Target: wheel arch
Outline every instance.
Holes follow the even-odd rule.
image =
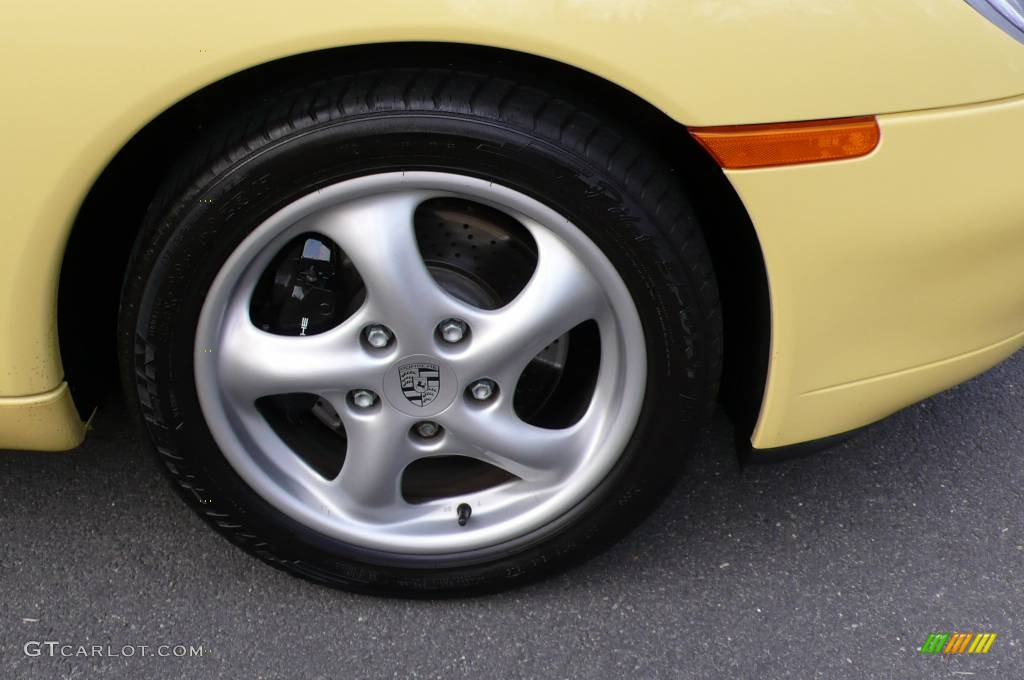
[[[91,186],[74,219],[63,258],[58,289],[57,321],[60,350],[66,378],[79,411],[86,414],[117,384],[116,327],[120,289],[138,227],[164,175],[193,137],[202,132],[205,122],[227,114],[248,97],[272,95],[275,90],[313,81],[334,71],[406,65],[494,71],[559,87],[647,141],[679,177],[695,206],[712,257],[722,301],[725,326],[725,360],[721,397],[736,426],[738,443],[746,447],[762,401],[769,357],[770,315],[767,278],[755,229],[739,198],[719,168],[687,134],[685,127],[645,100],[618,85],[577,67],[526,53],[487,47],[438,43],[391,43],[322,50],[279,59],[241,71],[203,87],[161,112],[124,143]]]

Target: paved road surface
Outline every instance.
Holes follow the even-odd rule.
[[[0,678],[441,678],[890,678],[1024,678],[1024,354],[985,376],[906,411],[833,451],[793,462],[738,471],[728,445],[730,425],[720,417],[709,426],[691,474],[649,522],[612,550],[577,570],[525,589],[487,598],[446,601],[384,600],[321,589],[262,565],[211,532],[174,497],[120,406],[107,408],[86,446],[73,454],[0,454]],[[24,656],[23,645],[33,640],[81,645],[195,645],[210,650],[197,658],[57,658]],[[925,657],[917,652],[929,631],[993,631],[999,635],[987,656]]]

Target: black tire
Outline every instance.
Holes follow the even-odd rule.
[[[323,584],[358,591],[419,596],[476,592],[518,585],[596,553],[640,521],[662,499],[681,470],[696,432],[718,385],[722,347],[720,310],[709,256],[684,191],[648,147],[602,121],[601,117],[536,87],[480,74],[428,69],[391,69],[344,76],[267,99],[207,134],[164,183],[141,228],[123,288],[119,334],[124,380],[163,466],[187,502],[223,536],[272,565]],[[241,480],[216,446],[200,412],[193,377],[193,339],[205,292],[227,256],[249,232],[280,207],[320,187],[360,175],[414,169],[458,172],[499,182],[555,208],[586,233],[612,261],[632,294],[644,328],[649,359],[646,396],[635,434],[610,474],[584,501],[542,533],[481,554],[442,556],[427,563],[374,553],[322,536],[276,511]]]

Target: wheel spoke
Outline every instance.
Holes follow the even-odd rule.
[[[220,345],[215,351],[220,382],[231,394],[250,403],[262,396],[300,392],[319,394],[330,391],[352,389],[370,384],[380,375],[374,359],[360,349],[359,338],[363,315],[357,314],[336,328],[313,336],[285,336],[272,334],[256,328],[249,319],[247,309],[239,303],[230,311],[225,323]]]
[[[409,442],[404,422],[394,414],[385,411],[364,416],[343,415],[348,442],[345,460],[339,475],[332,485],[338,505],[350,512],[357,513],[368,510],[377,514],[386,509],[397,509],[406,505],[401,496],[401,479],[404,468],[415,458]],[[339,411],[345,414],[345,409],[339,404]]]
[[[593,433],[592,419],[585,417],[570,427],[559,429],[547,429],[528,424],[515,414],[510,402],[486,409],[463,407],[442,422],[448,432],[449,449],[479,459],[503,469],[525,480],[551,482],[571,472],[578,464]]]
[[[427,269],[416,241],[413,218],[417,206],[431,194],[424,192],[408,191],[371,196],[353,201],[319,216],[313,227],[333,239],[353,262],[366,286],[368,305],[381,320],[387,323],[403,337],[411,338],[430,329],[447,314],[454,301],[436,283]]]
[[[545,229],[532,229],[538,248],[538,261],[531,279],[515,299],[506,306],[491,312],[479,310],[468,312],[474,335],[471,351],[459,360],[464,375],[487,376],[497,379],[504,389],[512,389],[522,370],[545,347],[584,321],[600,317],[608,307],[601,288],[581,262],[559,238]]]

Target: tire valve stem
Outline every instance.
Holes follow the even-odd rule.
[[[470,505],[465,503],[462,503],[457,507],[458,521],[459,526],[465,526],[468,522],[472,513],[472,509]]]

